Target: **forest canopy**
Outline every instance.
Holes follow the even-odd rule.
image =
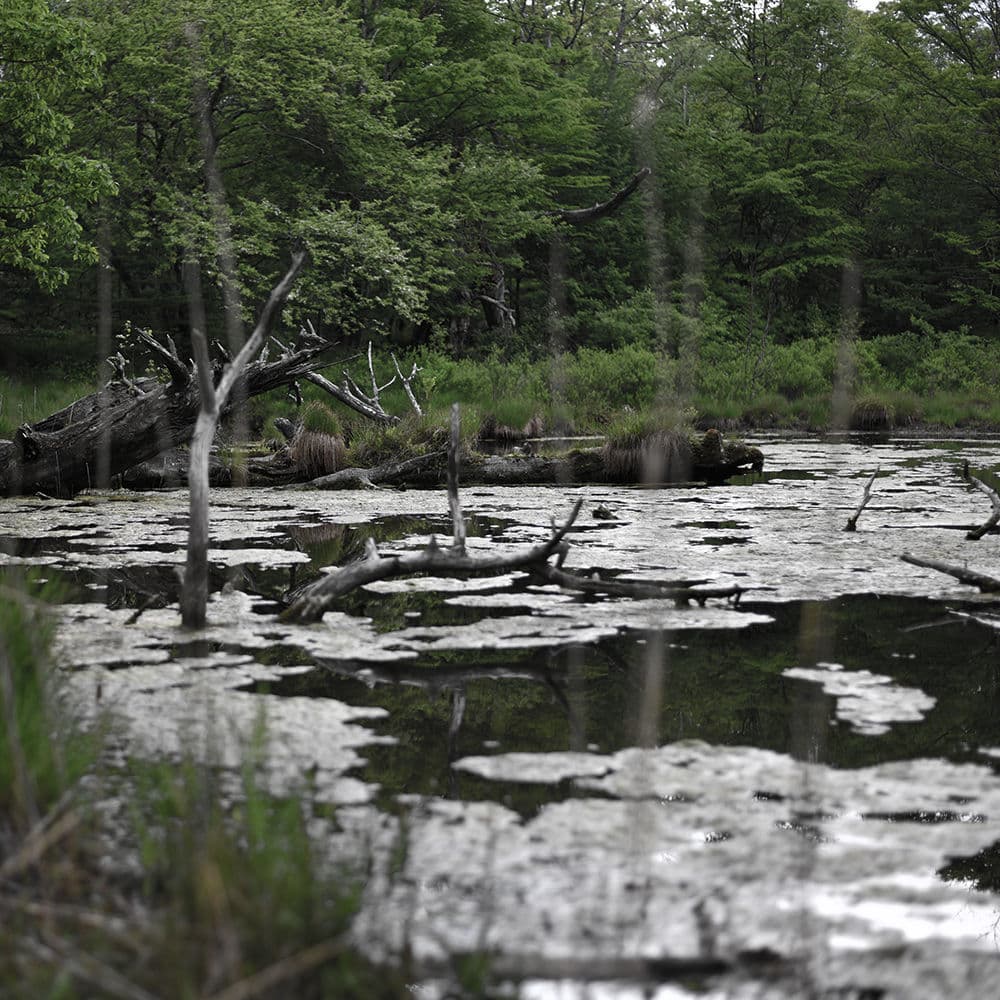
[[[434,343],[456,355],[537,349],[555,338],[566,348],[654,348],[676,358],[694,341],[710,360],[714,345],[743,344],[747,353],[837,333],[847,313],[861,337],[959,332],[988,340],[997,336],[1000,266],[1000,12],[986,0],[896,0],[868,13],[843,0],[422,0],[143,0],[0,0],[0,324],[29,337],[42,328],[90,340],[97,323],[97,272],[111,273],[113,317],[181,337],[188,326],[184,264],[199,263],[211,313],[220,324],[229,264],[246,319],[286,265],[291,247],[305,245],[311,259],[288,305],[289,314],[346,343],[385,335],[402,347]],[[561,212],[604,202],[644,168],[651,174],[616,211],[576,226]]]

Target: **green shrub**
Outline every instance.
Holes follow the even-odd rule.
[[[576,418],[577,425],[593,428],[607,426],[612,414],[626,406],[640,411],[652,407],[666,387],[671,385],[675,364],[649,350],[631,345],[612,351],[583,348],[563,359],[565,374],[565,399]]]

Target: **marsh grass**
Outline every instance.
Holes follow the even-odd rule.
[[[395,425],[380,425],[373,422],[363,422],[355,426],[348,453],[349,465],[365,468],[373,467],[384,463],[401,461],[435,452],[447,451],[450,437],[450,407],[432,407],[421,416],[411,413]],[[483,419],[480,409],[472,406],[462,406],[460,410],[460,442],[462,450],[471,451]]]
[[[312,400],[302,407],[301,422],[289,445],[289,458],[298,472],[311,479],[332,473],[344,467],[347,453],[341,421],[327,404],[318,400]]]
[[[47,375],[39,379],[25,380],[6,375],[0,376],[0,438],[9,439],[20,424],[37,422],[96,390],[96,384],[93,380],[80,376]]]
[[[606,477],[615,482],[636,482],[645,483],[684,480],[690,478],[692,463],[692,449],[687,426],[687,415],[674,411],[664,410],[654,414],[642,413],[627,413],[620,415],[608,429],[602,455]]]

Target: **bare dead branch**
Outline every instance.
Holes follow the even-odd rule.
[[[651,172],[650,167],[642,167],[626,185],[611,198],[605,202],[596,204],[589,208],[556,210],[552,214],[560,220],[567,223],[575,225],[588,223],[616,211],[637,189],[642,182]]]
[[[966,535],[966,540],[978,540],[995,528],[1000,521],[1000,494],[983,480],[969,470],[967,464],[963,470],[964,478],[976,488],[988,496],[993,508],[993,513],[982,525],[969,531]]]
[[[328,392],[340,402],[366,417],[380,423],[387,424],[394,424],[398,422],[398,418],[385,412],[381,407],[376,407],[363,392],[353,385],[353,380],[347,379],[343,386],[339,386],[317,373],[311,372],[302,377]]]
[[[1000,579],[995,578],[963,567],[934,560],[924,559],[905,552],[901,557],[907,563],[921,567],[935,570],[953,577],[966,584],[977,587],[982,593],[995,593],[1000,592]]]
[[[377,379],[374,371],[373,360],[373,344],[369,339],[367,353],[368,366],[372,387],[372,399],[376,405],[380,405],[380,393],[395,383],[397,377],[393,376],[388,382],[381,386],[378,385]]]
[[[143,389],[135,382],[128,377],[126,373],[127,362],[122,354],[119,352],[107,359],[108,363],[115,373],[116,379],[127,387],[135,396],[139,396],[143,395]]]
[[[412,390],[412,380],[422,369],[414,362],[409,376],[404,376],[401,370],[397,359],[394,353],[390,354],[399,379],[410,402],[412,407],[418,416],[423,416],[423,412]]]
[[[879,472],[878,466],[869,479],[864,489],[861,501],[853,514],[848,520],[843,530],[846,532],[855,532],[858,519],[870,500],[872,486]]]
[[[173,384],[185,386],[191,381],[191,370],[180,360],[173,340],[167,335],[168,347],[164,347],[147,331],[141,330],[137,332],[139,341],[147,347],[166,368],[170,375]]]
[[[225,365],[217,387],[213,383],[204,333],[198,326],[192,325],[192,337],[199,380],[201,404],[190,443],[188,483],[189,491],[189,530],[186,560],[180,598],[182,623],[185,628],[197,629],[205,626],[208,589],[209,494],[209,467],[210,453],[220,414],[236,383],[265,342],[278,311],[285,301],[305,260],[305,252],[299,251],[293,254],[290,267],[272,290],[252,333],[232,361]]]

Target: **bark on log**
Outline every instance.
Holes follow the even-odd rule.
[[[35,424],[19,427],[12,442],[0,442],[0,494],[15,495],[39,492],[55,496],[69,496],[95,485],[100,453],[107,449],[110,476],[120,475],[137,464],[152,459],[190,439],[200,407],[198,384],[191,376],[182,385],[174,371],[170,383],[140,378],[131,387],[116,382]],[[317,357],[331,346],[328,342],[310,338],[300,350],[291,351],[274,361],[256,361],[248,366],[242,380],[244,390],[236,395],[247,399],[306,376],[315,366]]]

